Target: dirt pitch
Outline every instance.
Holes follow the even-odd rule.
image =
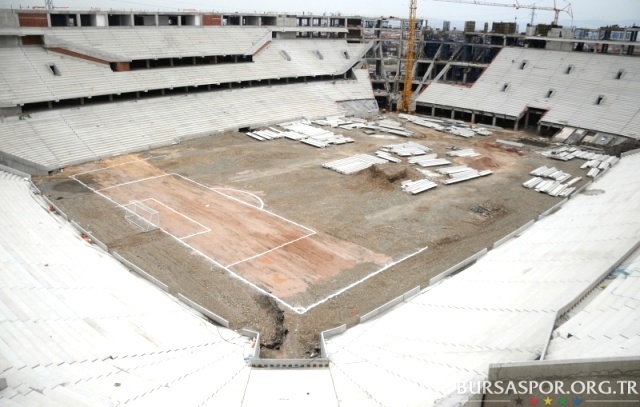
[[[502,130],[493,136],[464,139],[407,124],[415,133],[413,140],[428,146],[441,156],[452,148],[472,147],[483,155],[473,158],[455,158],[453,163],[494,171],[487,177],[449,186],[443,185],[415,197],[400,191],[400,181],[418,176],[414,166],[393,163],[347,176],[320,167],[322,163],[360,153],[373,154],[380,146],[408,141],[400,137],[335,130],[355,139],[355,143],[321,149],[284,139],[260,143],[238,132],[206,137],[135,155],[123,156],[66,169],[63,173],[35,179],[39,186],[65,212],[115,251],[168,285],[172,294],[183,294],[230,321],[232,329],[247,328],[261,332],[264,357],[308,357],[318,352],[318,332],[343,324],[354,325],[360,316],[416,286],[427,287],[430,278],[483,249],[561,200],[524,189],[520,184],[530,178],[529,171],[543,164],[586,178],[579,162],[556,162],[541,156],[537,147],[526,147],[517,151],[496,146],[495,138],[512,139],[521,134]],[[136,199],[159,213],[161,230],[145,232],[125,220],[123,207]]]

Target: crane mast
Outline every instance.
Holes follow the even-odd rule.
[[[417,0],[410,0],[410,8],[407,45],[407,52],[405,64],[405,77],[401,105],[399,110],[409,113],[411,112],[412,86],[413,68],[415,57],[416,27],[416,22]]]

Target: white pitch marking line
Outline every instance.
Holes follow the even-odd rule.
[[[103,188],[96,191],[103,191],[111,189],[129,185],[150,180],[165,177],[170,175],[172,174],[161,174],[163,175],[159,175],[140,179],[127,182]]]
[[[185,236],[179,238],[180,240],[184,240],[197,236],[211,232],[211,229],[208,230],[194,233],[193,234]]]
[[[314,232],[282,244],[276,247],[266,251],[247,258],[228,265],[226,267],[230,268],[240,263],[242,263],[262,256],[279,249],[285,246],[289,245],[298,241],[309,237],[316,234],[316,232]]]
[[[177,237],[161,228],[160,230],[164,233],[172,237],[182,244],[226,271],[231,275],[265,295],[272,298],[294,312],[301,315],[321,304],[339,295],[378,274],[406,260],[419,254],[429,247],[425,247],[395,262],[391,263],[355,282],[337,291],[323,299],[307,307],[295,307],[289,304],[278,297],[263,289],[241,276],[235,273],[229,269]],[[88,186],[81,181],[77,180],[74,175],[69,177],[73,179],[104,198],[127,211],[133,213],[132,211],[112,199]],[[189,180],[197,184],[197,181]],[[205,186],[202,186],[207,189],[211,189]],[[188,180],[188,178],[179,176]]]
[[[168,232],[164,230],[161,230],[165,233],[177,240],[177,241],[196,253],[201,256],[208,260],[218,267],[228,272],[231,276],[236,278],[250,286],[258,291],[262,294],[272,298],[283,305],[287,308],[294,312],[299,313],[299,311],[295,308],[278,297],[263,289],[259,287],[255,284],[241,276],[235,273],[228,268],[219,263],[212,258],[208,256],[192,246]]]
[[[136,213],[128,208],[124,205],[119,203],[106,195],[93,188],[92,188],[83,182],[75,178],[75,174],[74,176],[70,176],[71,179],[73,179],[88,189],[112,203],[117,207],[119,207],[124,210],[134,215],[138,215]]]
[[[305,308],[298,308],[302,311],[297,313],[304,314],[313,308],[337,296],[358,285],[376,275],[398,264],[425,251],[429,247],[425,246],[417,251],[402,258],[392,263],[386,265],[378,270],[351,284],[335,292],[323,299]]]
[[[251,196],[261,203],[259,209],[263,210],[264,206],[264,203],[261,198],[254,194],[250,193],[246,191],[230,188],[209,188],[212,190],[219,193],[232,199],[237,199],[233,197],[223,193],[218,190],[228,190],[240,192]]]
[[[318,233],[311,229],[270,211],[263,209],[257,207],[240,200],[217,191],[213,188],[207,186],[201,183],[191,179],[183,176],[179,174],[170,174],[175,175],[206,189],[215,192],[219,194],[242,204],[276,217],[289,223],[304,229],[309,232]]]
[[[167,155],[160,155],[158,156],[153,156],[148,158],[129,161],[126,162],[105,167],[92,170],[90,170],[80,173],[76,174],[72,177],[83,175],[89,173],[101,171],[120,166],[129,164],[143,161],[147,161],[153,159],[165,157]]]
[[[164,229],[160,228],[159,230],[175,239],[179,243],[192,250],[199,255],[208,260],[218,267],[228,272],[233,277],[243,282],[256,290],[262,294],[272,298],[287,308],[296,313],[301,314],[298,308],[292,306],[278,297],[263,289],[241,276],[235,273],[228,268],[224,266],[195,248]],[[73,179],[92,191],[121,208],[135,215],[135,213],[109,197],[90,187],[81,181],[75,178],[75,176],[69,176]]]
[[[185,239],[189,237],[191,237],[195,235],[200,234],[211,232],[211,229],[202,224],[188,216],[176,210],[160,201],[159,201],[154,198],[148,198],[143,201],[145,201],[152,200],[158,204],[163,206],[169,210],[196,224],[206,230],[184,237],[178,239]]]

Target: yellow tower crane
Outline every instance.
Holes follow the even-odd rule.
[[[473,0],[433,0],[436,1],[467,4],[485,5],[489,6],[510,7],[518,9],[530,9],[534,11],[537,10],[543,10],[554,11],[555,15],[552,24],[557,26],[560,12],[567,12],[573,19],[573,14],[571,6],[571,3],[567,3],[564,7],[560,8],[556,5],[556,0],[554,0],[554,7],[541,7],[534,4],[529,5],[521,4],[516,0],[513,4],[489,2],[485,1]],[[533,21],[531,22],[533,25]]]
[[[413,68],[415,57],[416,27],[416,22],[417,0],[410,0],[410,8],[407,45],[407,51],[405,63],[405,77],[401,105],[399,106],[399,110],[407,113],[411,113],[412,86]]]

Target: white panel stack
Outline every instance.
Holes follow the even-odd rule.
[[[441,174],[448,175],[456,173],[463,172],[470,170],[471,170],[471,168],[465,165],[460,165],[456,166],[453,166],[436,170],[437,172]]]
[[[412,141],[405,143],[385,146],[381,149],[384,151],[390,152],[402,157],[411,156],[423,155],[433,150],[430,149],[430,148],[415,142]]]
[[[594,178],[595,178],[599,175],[600,171],[598,168],[591,168],[587,174],[587,177]]]
[[[408,160],[410,163],[418,165],[422,167],[430,167],[446,165],[451,164],[450,161],[442,158],[428,157],[423,157],[416,158]]]
[[[572,176],[559,170],[554,167],[549,168],[545,166],[542,166],[530,172],[531,175],[535,175],[535,177],[521,184],[526,188],[533,189],[538,192],[546,193],[551,196],[557,197],[555,196],[565,197],[569,196],[576,188],[571,186],[574,185],[582,179],[581,177],[576,177],[565,184],[561,184]],[[544,177],[551,178],[550,180],[544,180]]]
[[[476,157],[482,155],[478,153],[476,153],[473,149],[469,148],[471,149],[456,150],[448,152],[447,155],[453,157]]]
[[[375,152],[376,156],[386,160],[390,162],[399,163],[402,161],[386,152],[378,150],[378,151]]]
[[[448,185],[469,180],[485,176],[492,174],[491,170],[478,171],[473,169],[468,169],[470,170],[450,174],[450,179],[442,181],[444,184]]]
[[[429,118],[410,115],[404,114],[399,114],[399,117],[420,126],[432,129],[439,131],[444,131],[445,129],[444,125],[442,120]]]
[[[410,181],[406,181],[402,183],[402,189],[406,192],[415,195],[433,188],[438,187],[436,183],[427,179],[421,179],[423,180]]]
[[[321,166],[324,168],[330,169],[342,174],[352,174],[368,168],[374,164],[383,164],[387,162],[386,160],[365,154],[358,155],[326,163]]]

